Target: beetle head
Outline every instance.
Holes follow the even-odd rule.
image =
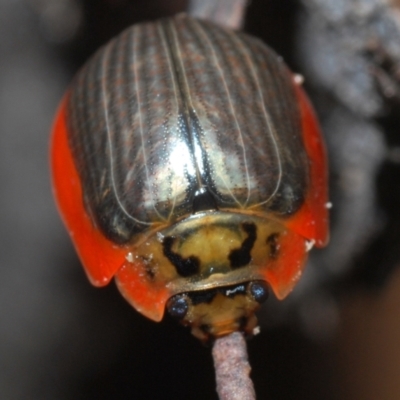
[[[167,309],[170,315],[181,322],[184,326],[190,326],[193,335],[204,342],[209,342],[217,338],[231,333],[235,331],[241,331],[247,336],[251,336],[257,324],[257,319],[255,316],[255,312],[268,297],[268,289],[266,283],[260,280],[255,280],[234,285],[214,288],[206,290],[178,294],[169,299],[167,305]]]

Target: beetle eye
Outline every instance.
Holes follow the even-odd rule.
[[[266,282],[262,281],[254,281],[249,283],[249,285],[248,290],[250,294],[254,299],[256,301],[261,304],[265,302],[268,298],[269,294],[268,288]]]
[[[167,309],[169,313],[172,317],[177,319],[179,320],[185,317],[188,311],[189,307],[187,296],[185,295],[180,294],[173,297],[168,301],[167,305]]]

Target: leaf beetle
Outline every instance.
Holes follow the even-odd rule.
[[[120,292],[136,310],[154,321],[161,321],[165,310],[192,329],[192,333],[201,340],[211,340],[237,330],[251,335],[257,323],[254,313],[268,296],[268,286],[280,300],[287,296],[300,278],[310,247],[326,245],[328,236],[327,195],[327,171],[324,146],[315,116],[302,88],[279,56],[257,39],[182,14],[152,22],[139,24],[127,29],[95,54],[77,75],[61,103],[53,130],[51,154],[54,193],[63,219],[90,280],[95,286],[105,286],[114,276]]]

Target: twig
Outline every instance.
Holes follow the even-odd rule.
[[[234,29],[239,29],[242,27],[245,13],[245,8],[247,4],[247,0],[190,0],[188,12],[192,16],[201,19],[212,21],[222,26]]]
[[[219,338],[215,342],[212,351],[216,376],[217,390],[220,400],[255,400],[255,392],[253,383],[249,376],[251,369],[248,360],[246,342],[242,334],[237,331],[229,335]]]

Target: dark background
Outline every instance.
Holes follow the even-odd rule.
[[[0,0],[0,224],[0,398],[8,399],[216,399],[210,348],[204,347],[184,329],[168,319],[159,324],[147,320],[129,307],[112,285],[100,290],[90,286],[57,214],[52,197],[48,161],[48,145],[52,119],[62,95],[76,70],[96,48],[130,24],[176,13],[185,9],[185,1],[130,0]],[[278,304],[272,300],[260,317],[262,333],[249,342],[249,352],[258,399],[400,399],[400,348],[399,344],[400,276],[396,268],[399,262],[399,171],[396,149],[399,143],[396,95],[376,112],[364,105],[372,97],[364,96],[365,101],[349,100],[345,91],[342,98],[328,82],[313,76],[313,68],[325,69],[323,55],[313,57],[321,48],[312,48],[313,16],[318,15],[317,1],[252,0],[244,30],[262,38],[284,56],[291,68],[306,75],[306,88],[316,103],[327,138],[331,163],[332,243],[329,249],[315,252],[304,280],[288,301]],[[373,47],[363,59],[387,72],[391,67],[388,59]],[[335,19],[330,27],[331,43],[336,43]],[[345,57],[328,62],[342,64]]]

